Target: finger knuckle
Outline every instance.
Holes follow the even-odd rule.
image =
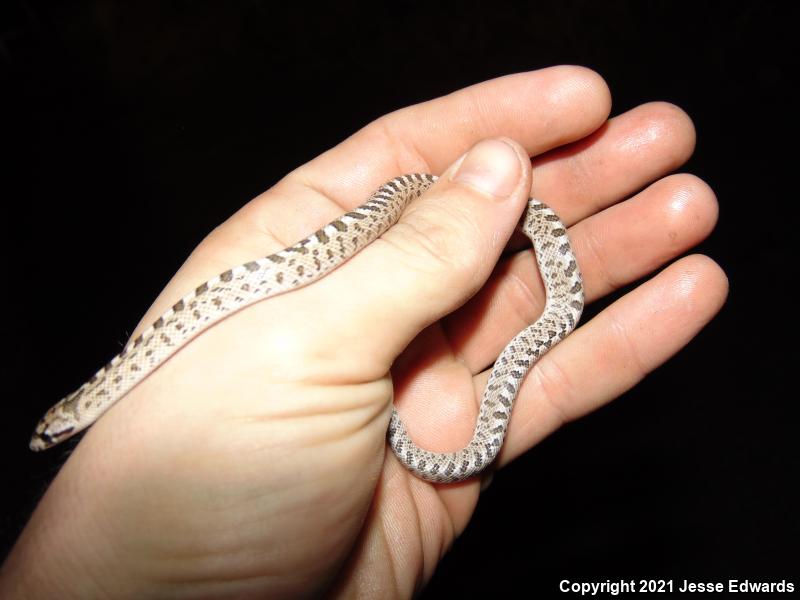
[[[537,390],[537,397],[542,402],[546,403],[557,417],[560,424],[564,424],[577,417],[568,407],[576,405],[574,401],[577,396],[576,386],[566,370],[553,355],[537,364],[531,375]]]

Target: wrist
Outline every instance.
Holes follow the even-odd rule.
[[[115,559],[112,541],[104,539],[97,517],[102,514],[98,507],[99,496],[79,483],[92,480],[83,470],[86,465],[77,455],[64,466],[43,497],[0,570],[0,598],[83,598],[107,595],[113,589],[119,590],[119,586],[110,586],[106,578],[119,576],[113,570]]]

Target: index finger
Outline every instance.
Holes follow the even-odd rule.
[[[288,180],[305,184],[347,209],[358,204],[381,183],[398,175],[411,172],[440,173],[457,157],[480,140],[490,137],[505,136],[518,141],[531,156],[586,136],[606,122],[610,109],[610,93],[604,80],[592,70],[575,66],[559,66],[501,77],[474,85],[432,100],[397,110],[372,122],[341,143],[293,172]]]

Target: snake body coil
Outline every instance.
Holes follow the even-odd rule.
[[[31,450],[42,450],[55,445],[88,427],[129,391],[193,338],[209,327],[235,312],[254,303],[313,283],[346,261],[382,234],[395,223],[408,203],[423,194],[437,178],[426,174],[411,174],[398,177],[381,186],[363,205],[345,214],[291,247],[226,271],[203,284],[182,298],[81,387],[52,407],[39,422],[30,443]],[[545,308],[539,319],[512,339],[496,361],[483,396],[473,438],[464,449],[451,453],[433,453],[420,448],[411,441],[397,412],[393,409],[388,435],[390,445],[401,462],[417,476],[435,482],[457,482],[477,474],[492,462],[502,445],[513,405],[523,379],[530,368],[546,351],[563,338],[575,327],[583,307],[583,294],[580,274],[563,225],[553,211],[538,201],[530,199],[521,229],[532,240],[547,297]]]

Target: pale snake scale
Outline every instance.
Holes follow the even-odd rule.
[[[39,422],[30,443],[31,450],[42,450],[55,445],[88,427],[129,391],[193,338],[212,325],[248,305],[312,283],[342,264],[378,237],[394,224],[410,201],[422,195],[436,179],[435,175],[411,174],[398,177],[384,184],[362,205],[345,214],[296,244],[269,256],[230,269],[199,286],[181,299],[77,390],[52,407]],[[537,200],[530,199],[520,229],[531,239],[546,292],[546,304],[539,319],[514,337],[496,360],[480,404],[478,418],[472,439],[464,449],[450,453],[435,453],[419,448],[409,437],[397,412],[393,408],[388,433],[389,444],[400,461],[417,476],[433,482],[455,482],[475,476],[493,461],[502,446],[514,402],[524,377],[536,361],[575,327],[583,308],[582,280],[564,226],[552,210]]]

